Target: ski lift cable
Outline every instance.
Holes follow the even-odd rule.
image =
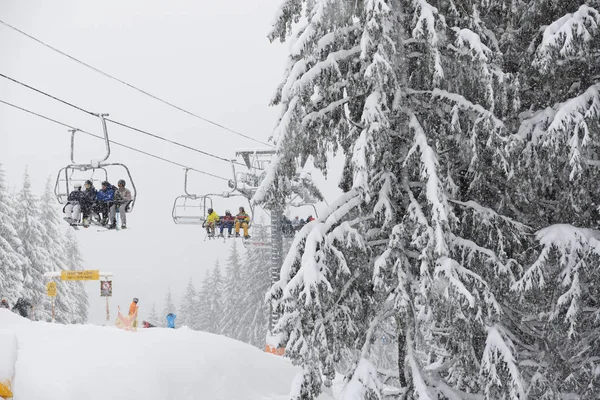
[[[244,164],[221,157],[183,144],[170,140],[158,135],[149,132],[126,124],[121,122],[116,121],[109,118],[105,120],[120,126],[149,136],[170,143],[199,153],[208,156],[230,163],[233,162],[233,163],[242,166],[246,166]]]
[[[147,152],[112,140],[110,140],[111,143],[130,150],[137,152],[162,161],[184,168],[209,176],[226,181],[230,181],[227,178],[194,168],[182,164]],[[2,103],[30,114],[55,123],[70,129],[74,129],[90,136],[103,140],[103,137],[77,128],[62,122],[27,109],[0,99],[0,103]]]
[[[237,135],[261,144],[274,148],[273,144],[266,143],[234,130],[223,125],[208,119],[174,104],[124,81],[97,68],[78,59],[26,33],[0,19],[0,23],[9,28],[60,54],[102,75],[129,87],[141,93],[187,114]]]
[[[163,137],[123,123],[108,118],[104,118],[108,121],[121,126],[169,143],[185,148],[216,159],[229,163],[233,162],[231,160],[218,156],[172,140]],[[69,102],[61,99],[48,93],[1,73],[0,72],[0,77],[4,78],[50,98],[88,114],[94,116],[98,117],[98,114],[94,113]],[[241,166],[245,166],[246,165],[235,161],[234,163]]]

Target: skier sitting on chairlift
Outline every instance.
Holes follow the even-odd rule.
[[[68,203],[65,207],[65,211],[66,219],[71,225],[75,225],[79,222],[81,210],[81,204],[84,200],[85,192],[81,191],[82,184],[78,183],[74,185],[74,190],[69,194],[68,199]]]
[[[127,206],[132,199],[132,195],[130,190],[125,188],[126,182],[122,179],[118,181],[118,188],[113,187],[114,191],[114,204],[110,208],[109,214],[110,224],[108,229],[116,229],[116,210],[118,206],[121,220],[121,228],[126,230],[126,210]]]
[[[250,238],[250,237],[248,233],[248,226],[250,221],[250,217],[245,211],[244,207],[239,207],[239,212],[236,216],[236,220],[235,227],[236,237],[240,237],[239,233],[240,227],[242,227],[244,231],[244,238],[246,239]]]
[[[110,206],[113,204],[114,198],[114,190],[112,186],[108,181],[102,182],[102,187],[100,191],[98,191],[96,198],[97,201],[96,206],[96,210],[99,215],[101,215],[101,223],[103,226],[108,223]]]
[[[215,228],[220,219],[219,215],[211,208],[209,208],[208,211],[208,215],[206,220],[204,224],[203,224],[207,231],[208,237],[214,237],[215,235]]]
[[[221,218],[220,225],[220,237],[224,237],[223,231],[225,227],[228,231],[228,237],[232,237],[232,231],[234,224],[235,219],[232,215],[230,211],[231,210],[226,210],[225,215],[225,216]]]
[[[294,235],[294,229],[292,225],[292,221],[286,216],[284,214],[281,224],[281,229],[283,236],[288,237],[293,237]]]
[[[87,180],[85,183],[85,189],[83,198],[80,204],[81,205],[81,209],[83,216],[83,226],[88,228],[89,224],[90,214],[92,213],[96,199],[97,191],[94,186],[92,180]]]

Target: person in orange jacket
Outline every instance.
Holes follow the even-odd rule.
[[[130,306],[129,313],[128,315],[131,316],[133,316],[138,309],[137,302],[138,304],[139,299],[137,298],[133,298],[133,300]]]
[[[133,329],[134,328],[137,328],[137,314],[138,308],[137,304],[139,300],[137,299],[139,298],[133,298],[133,300],[130,306],[129,312],[129,316],[132,317],[135,315],[135,319],[132,324]]]
[[[248,226],[250,221],[250,217],[245,211],[244,207],[239,207],[239,212],[236,216],[235,229],[236,235],[234,236],[239,237],[240,226],[243,228],[244,232],[244,238],[247,239],[250,237],[248,233]]]

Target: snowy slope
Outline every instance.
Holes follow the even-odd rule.
[[[177,330],[160,328],[142,329],[135,333],[119,330],[113,327],[103,327],[92,325],[75,325],[67,326],[26,320],[6,310],[0,310],[0,329],[6,329],[17,334],[19,348],[14,385],[15,399],[26,400],[59,399],[63,400],[102,399],[179,399],[232,400],[239,399],[282,400],[288,398],[292,381],[298,370],[288,360],[268,354],[246,344],[221,336],[182,328]],[[324,395],[319,398],[324,400],[331,399]]]

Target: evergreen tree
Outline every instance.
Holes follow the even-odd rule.
[[[21,296],[30,301],[34,307],[33,319],[51,321],[51,306],[46,294],[44,273],[52,270],[50,255],[46,249],[44,240],[47,236],[46,230],[40,219],[41,217],[38,198],[31,191],[31,186],[28,172],[25,171],[22,188],[17,197],[17,212],[16,216],[17,224],[17,231],[21,240],[23,253],[27,259],[23,269],[24,287]]]
[[[378,398],[382,387],[371,352],[372,339],[382,327],[394,327],[397,352],[397,383],[409,398],[463,398],[475,392],[487,398],[523,399],[525,395],[512,333],[503,323],[503,306],[512,306],[509,291],[526,258],[522,254],[531,242],[530,230],[505,208],[511,194],[507,183],[512,171],[505,145],[509,138],[506,121],[520,108],[518,75],[503,70],[503,57],[494,31],[508,28],[511,15],[499,18],[491,1],[475,6],[472,1],[380,0],[349,2],[338,0],[286,0],[270,37],[285,40],[296,23],[301,24],[290,45],[289,68],[273,102],[282,105],[282,115],[273,135],[278,152],[253,201],[280,208],[291,191],[298,164],[309,154],[317,167],[326,170],[328,151],[340,149],[347,158],[340,186],[345,192],[316,223],[299,231],[281,269],[281,278],[270,291],[275,307],[283,314],[275,330],[292,361],[304,368],[291,396],[295,399],[313,399],[320,393],[323,375],[328,385],[338,368],[347,375],[349,395]]]
[[[157,311],[155,302],[154,304],[153,302],[150,311],[150,313],[148,317],[148,322],[149,322],[154,325],[158,325],[160,320]]]
[[[191,276],[188,285],[185,292],[182,296],[180,311],[178,315],[178,319],[181,326],[186,326],[197,331],[198,327],[199,303],[198,295],[192,281]]]
[[[260,248],[245,251],[246,252],[241,273],[242,291],[242,299],[239,313],[238,328],[239,333],[234,336],[240,340],[262,349],[265,347],[265,339],[267,334],[269,311],[264,299],[271,283],[270,264],[270,248]],[[260,242],[264,242],[268,241],[266,229],[262,227],[258,228],[254,227],[253,237]]]
[[[64,282],[69,285],[73,297],[72,297],[74,312],[71,318],[71,323],[78,324],[86,323],[88,319],[89,305],[89,299],[86,291],[84,282],[76,281]],[[66,245],[65,249],[66,255],[66,265],[68,270],[83,270],[82,265],[83,261],[78,244],[77,239],[73,234],[71,229],[69,228],[66,233],[65,240]]]
[[[230,253],[227,262],[224,280],[223,303],[223,314],[220,322],[221,328],[221,333],[229,337],[236,339],[241,340],[241,333],[240,333],[243,304],[243,283],[241,275],[241,263],[235,240],[230,247]]]
[[[210,305],[209,312],[207,316],[207,323],[208,327],[207,331],[214,333],[221,334],[222,332],[222,320],[224,312],[224,305],[223,301],[224,289],[224,283],[222,277],[219,261],[217,260],[211,276],[207,296]]]
[[[15,303],[23,289],[23,270],[27,262],[23,255],[18,251],[23,248],[16,229],[16,215],[12,199],[7,190],[4,171],[0,163],[0,297],[6,297],[11,305]]]
[[[55,208],[55,201],[52,190],[50,178],[47,179],[44,193],[40,200],[40,220],[45,228],[43,240],[44,246],[48,254],[52,271],[58,271],[67,269],[68,261],[67,257],[66,244],[59,225],[59,218]],[[75,286],[68,282],[57,281],[57,295],[55,298],[55,320],[60,323],[71,323],[76,320],[77,300],[75,297]]]
[[[596,372],[600,366],[595,356],[600,350],[597,338],[599,307],[597,284],[598,251],[597,246],[600,197],[596,189],[600,171],[599,139],[600,92],[598,55],[600,51],[600,2],[567,1],[561,2],[540,0],[531,2],[519,2],[515,12],[520,29],[515,31],[516,44],[511,49],[519,69],[521,108],[515,119],[515,134],[508,145],[516,165],[510,184],[514,191],[511,205],[521,219],[535,230],[538,244],[528,250],[529,263],[512,287],[512,292],[525,310],[526,317],[520,317],[512,308],[507,313],[508,324],[519,338],[515,342],[522,358],[529,361],[521,368],[524,377],[529,383],[527,394],[530,398],[551,399],[562,398],[566,392],[578,398],[593,398],[600,390]]]
[[[200,289],[198,296],[198,312],[197,316],[198,324],[198,330],[208,332],[212,332],[212,325],[214,321],[211,320],[212,313],[211,308],[211,276],[210,271],[207,270]]]
[[[159,325],[165,327],[167,326],[167,322],[166,317],[169,313],[173,313],[176,314],[176,307],[174,303],[172,297],[171,290],[170,287],[165,298],[165,303],[162,314],[159,318]],[[176,319],[176,326],[180,324],[178,322]]]

